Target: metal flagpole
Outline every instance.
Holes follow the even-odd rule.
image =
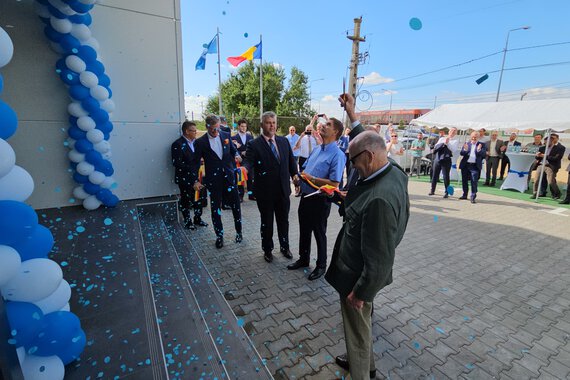
[[[219,115],[222,115],[222,108],[221,79],[221,72],[220,67],[221,63],[220,56],[220,45],[219,30],[219,26],[217,29],[217,45],[218,65],[218,73],[219,89],[218,93],[219,107]]]
[[[263,72],[262,68],[263,62],[262,55],[260,58],[260,69],[259,67],[260,73],[260,120],[261,122],[261,117],[263,114]],[[260,45],[262,42],[262,36],[260,33]],[[263,56],[263,52],[262,50],[262,54]],[[263,45],[262,48],[263,50]]]

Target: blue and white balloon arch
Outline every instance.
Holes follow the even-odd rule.
[[[92,21],[90,12],[97,0],[36,0],[36,11],[45,26],[44,32],[54,50],[62,55],[56,64],[56,71],[62,81],[67,85],[71,102],[68,107],[70,125],[67,144],[71,150],[67,153],[74,171],[73,178],[79,185],[72,190],[74,197],[83,201],[83,206],[89,210],[96,209],[102,204],[113,208],[118,202],[118,197],[110,190],[117,186],[112,176],[114,171],[111,161],[111,147],[108,141],[113,127],[110,117],[115,108],[110,87],[111,80],[105,73],[105,67],[98,59],[99,44],[93,36],[89,27]]]
[[[10,338],[7,342],[15,346],[25,379],[44,380],[54,380],[63,379],[65,372],[64,366],[78,358],[86,344],[86,338],[78,317],[70,311],[69,302],[71,295],[71,288],[68,282],[64,280],[62,270],[56,262],[47,258],[55,241],[49,229],[39,224],[36,212],[23,202],[32,194],[34,186],[33,180],[26,170],[16,165],[16,154],[7,141],[16,131],[18,122],[16,114],[7,103],[0,101],[0,293],[6,301],[6,312],[10,328]],[[13,54],[13,44],[7,33],[0,26],[0,68],[9,63]],[[3,88],[3,79],[0,74],[0,94]]]

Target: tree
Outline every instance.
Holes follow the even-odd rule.
[[[306,74],[296,67],[292,67],[291,72],[291,77],[289,81],[289,87],[286,89],[282,99],[277,109],[277,113],[280,115],[310,117],[312,112],[309,107],[309,98],[307,90],[308,78]]]

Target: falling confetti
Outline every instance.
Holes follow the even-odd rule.
[[[104,223],[106,226],[110,226],[109,225],[113,224],[113,222],[111,218],[106,218],[104,219]]]
[[[411,18],[409,22],[410,28],[417,31],[421,29],[422,28],[422,24],[421,20],[415,17],[413,18]]]
[[[244,32],[244,37],[247,38],[248,38],[249,34],[246,32],[245,34]]]

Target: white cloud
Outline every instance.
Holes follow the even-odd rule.
[[[284,66],[282,64],[275,62],[272,63],[272,64],[274,68],[279,69],[284,69]]]
[[[393,82],[394,80],[393,78],[389,78],[385,77],[376,72],[372,72],[369,74],[365,75],[363,80],[363,84],[370,85],[374,85]]]
[[[324,102],[329,102],[337,100],[337,97],[335,97],[332,95],[327,95],[325,96],[319,101]]]
[[[191,119],[193,114],[193,120],[202,120],[202,105],[205,109],[207,102],[208,98],[206,96],[198,95],[194,95],[190,96],[184,96],[185,110],[186,118]]]

